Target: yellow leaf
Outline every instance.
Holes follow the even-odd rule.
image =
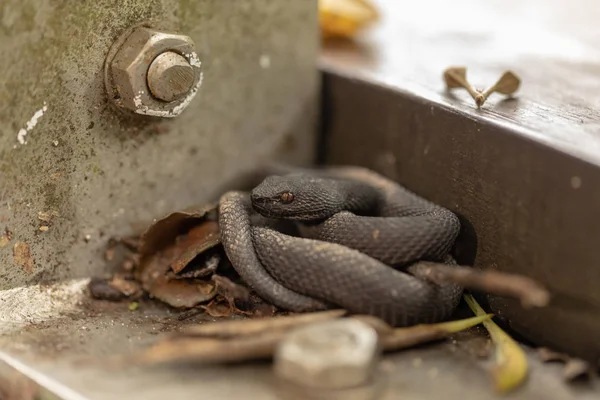
[[[337,37],[349,38],[354,37],[357,32],[379,19],[379,15],[377,11],[370,1],[366,0],[319,0],[319,16],[322,35],[324,38]]]
[[[516,342],[496,324],[491,320],[483,321],[484,328],[485,326],[495,346],[496,364],[492,371],[492,375],[494,380],[496,390],[500,392],[507,392],[515,389],[524,383],[528,373],[528,363],[524,352],[517,342]],[[464,298],[471,309],[476,315],[486,315],[485,312],[473,297],[469,294],[465,294]]]

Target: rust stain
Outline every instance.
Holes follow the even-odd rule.
[[[14,262],[25,270],[26,273],[32,273],[33,271],[34,262],[31,253],[29,245],[26,243],[21,241],[17,241],[14,246],[13,249]]]

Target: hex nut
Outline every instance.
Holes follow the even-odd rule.
[[[339,389],[353,387],[365,384],[371,379],[381,355],[381,347],[377,332],[367,324],[358,320],[343,318],[304,326],[294,330],[287,334],[278,346],[274,356],[274,365],[275,373],[282,378],[297,384],[308,387],[324,389]]]
[[[162,31],[145,26],[137,26],[124,34],[112,47],[107,58],[105,66],[105,82],[109,96],[118,107],[138,114],[162,117],[174,117],[180,114],[196,95],[202,82],[202,73],[201,62],[195,50],[193,39],[184,35]],[[167,101],[154,96],[148,85],[148,75],[150,67],[163,53],[175,54],[186,60],[193,73],[193,79],[186,93],[177,93],[177,89],[170,94],[166,94]]]

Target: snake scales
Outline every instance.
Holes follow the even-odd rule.
[[[448,254],[459,232],[460,222],[453,213],[422,198],[383,176],[364,168],[344,166],[319,169],[291,169],[280,175],[269,175],[250,193],[235,191],[225,193],[219,201],[219,221],[224,249],[236,271],[261,297],[281,308],[297,312],[319,310],[337,306],[352,312],[378,316],[394,326],[404,326],[441,321],[449,317],[459,302],[463,289],[453,284],[438,285],[418,279],[409,272],[421,260],[442,261]],[[300,230],[290,233],[275,229],[278,221],[293,221]]]

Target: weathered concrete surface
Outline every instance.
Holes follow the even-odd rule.
[[[0,249],[0,290],[50,280],[87,276],[102,270],[101,248],[108,236],[127,233],[134,226],[176,209],[216,197],[226,182],[274,153],[298,163],[312,160],[317,104],[318,73],[314,65],[318,48],[316,0],[292,2],[257,0],[234,2],[218,0],[99,0],[91,2],[75,0],[3,0],[0,4],[0,194],[0,237],[5,227],[14,233],[12,241]],[[161,27],[177,30],[194,38],[204,65],[204,84],[188,109],[180,117],[169,121],[122,117],[108,105],[103,84],[103,60],[112,42],[129,26],[148,20],[157,21]],[[17,240],[29,244],[34,262],[31,270],[13,262],[13,247]],[[39,230],[38,212],[58,213],[45,233]]]
[[[99,400],[119,398],[153,400],[169,398],[176,399],[221,399],[276,400],[309,399],[283,385],[273,372],[271,362],[249,363],[243,365],[221,366],[186,363],[176,363],[153,367],[117,366],[105,363],[108,357],[140,351],[171,332],[179,331],[189,325],[202,323],[214,319],[203,314],[183,321],[177,321],[177,313],[166,309],[155,302],[143,301],[135,312],[128,311],[128,304],[88,301],[80,309],[66,317],[32,325],[7,336],[0,336],[0,380],[3,361],[19,368],[25,375],[42,381],[45,387],[67,400]],[[504,399],[519,400],[587,400],[598,399],[600,388],[596,380],[590,383],[568,384],[562,381],[560,363],[542,364],[532,349],[526,348],[530,371],[527,382],[515,392],[505,395],[495,394],[490,373],[494,358],[493,349],[483,327],[454,335],[450,340],[386,355],[381,366],[382,395],[369,400],[422,400],[437,399],[460,400]],[[339,398],[351,400],[365,397],[350,395]],[[322,394],[321,399],[332,399]]]

